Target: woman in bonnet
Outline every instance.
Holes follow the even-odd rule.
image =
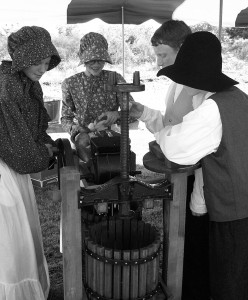
[[[88,162],[90,157],[90,151],[86,148],[89,144],[89,132],[97,130],[101,130],[114,124],[120,118],[118,110],[120,106],[121,94],[110,91],[105,91],[104,86],[108,81],[111,71],[104,69],[106,63],[113,64],[108,51],[108,43],[104,36],[95,32],[90,32],[82,37],[80,41],[80,48],[78,53],[80,60],[80,65],[84,63],[85,70],[70,77],[65,79],[62,85],[62,96],[63,98],[61,123],[65,131],[69,132],[76,147],[79,156],[83,161]],[[124,78],[117,72],[116,77],[117,83],[125,83]],[[103,116],[107,119],[97,123]],[[129,100],[133,101],[131,95]]]
[[[54,68],[60,63],[60,57],[51,40],[50,34],[43,28],[34,26],[30,27],[26,26],[8,36],[8,51],[13,61],[3,61],[0,68],[0,189],[0,299],[11,300],[42,300],[47,299],[49,291],[49,278],[46,260],[44,256],[41,231],[33,187],[28,174],[38,172],[46,168],[49,162],[49,158],[53,155],[52,150],[53,142],[46,132],[48,125],[49,118],[43,103],[43,95],[39,80],[45,72]]]

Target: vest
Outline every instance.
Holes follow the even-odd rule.
[[[222,125],[222,138],[219,146],[216,152],[204,157],[201,162],[202,163],[204,186],[204,194],[208,211],[209,212],[210,220],[220,222],[236,220],[248,217],[248,96],[236,87],[232,87],[227,90],[215,94],[209,97],[215,101],[219,109]]]
[[[192,101],[192,97],[189,96],[184,87],[183,88],[177,98],[175,102],[174,101],[174,97],[177,84],[173,83],[173,85],[167,99],[166,110],[164,120],[164,126],[169,125],[174,125],[178,124],[182,122],[184,116],[193,110]]]

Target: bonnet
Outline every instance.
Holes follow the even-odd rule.
[[[90,32],[82,37],[80,41],[80,46],[78,54],[80,61],[79,65],[86,63],[93,60],[101,60],[109,63],[112,64],[112,62],[110,56],[108,52],[108,43],[104,36],[98,33],[92,32]]]
[[[9,54],[12,59],[12,66],[11,73],[17,72],[38,63],[42,60],[50,56],[51,58],[49,65],[48,70],[51,70],[59,64],[61,60],[59,55],[56,49],[51,40],[51,36],[47,30],[41,27],[35,26],[25,26],[13,33],[8,37],[8,50]]]

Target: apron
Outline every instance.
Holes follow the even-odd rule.
[[[22,175],[14,171],[10,168],[0,159],[0,299],[9,300],[46,300],[48,296],[50,284],[49,279],[48,268],[43,249],[41,230],[35,196],[31,180],[29,175]]]

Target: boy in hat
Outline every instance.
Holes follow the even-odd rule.
[[[208,217],[203,194],[203,187],[202,172],[201,168],[196,170],[194,176],[190,176],[188,182],[187,209],[185,235],[184,268],[183,285],[182,295],[184,300],[189,299],[194,299],[209,300],[208,263]],[[167,92],[165,101],[166,105],[166,111],[164,116],[160,111],[149,108],[137,102],[132,103],[130,111],[130,115],[139,119],[144,122],[149,131],[153,133],[159,131],[167,125],[174,125],[182,122],[184,116],[193,110],[193,106],[200,104],[196,103],[192,103],[192,96],[188,95],[183,85],[172,82]],[[157,59],[157,65],[163,68],[173,64],[177,56],[179,50],[186,37],[191,34],[191,29],[183,21],[177,20],[170,20],[165,22],[156,30],[151,39],[152,46]]]
[[[76,74],[64,80],[62,84],[62,96],[63,98],[61,122],[64,129],[70,133],[72,141],[75,145],[79,156],[85,163],[89,162],[91,156],[89,146],[89,132],[97,130],[102,130],[114,124],[120,118],[118,110],[120,105],[121,94],[105,90],[103,85],[108,82],[110,71],[103,69],[106,63],[113,64],[108,51],[108,43],[104,36],[95,32],[90,32],[82,37],[80,41],[80,48],[78,54],[80,61],[79,65],[85,64],[85,71]],[[117,83],[125,83],[124,78],[117,72],[116,77]],[[97,123],[102,117],[106,118],[102,121]],[[129,98],[133,101],[132,97]]]
[[[221,44],[216,36],[208,32],[197,32],[188,36],[180,49],[174,64],[159,71],[158,76],[164,75],[176,82],[185,85],[188,94],[193,97],[193,101],[202,103],[199,107],[185,116],[180,124],[173,126],[169,125],[154,134],[156,139],[167,158],[175,163],[187,165],[194,164],[200,160],[202,165],[204,184],[204,194],[210,219],[209,245],[211,297],[215,300],[248,300],[248,241],[247,237],[248,231],[248,187],[247,183],[248,173],[248,161],[247,157],[248,143],[247,117],[248,113],[248,96],[235,86],[237,82],[222,73]]]

